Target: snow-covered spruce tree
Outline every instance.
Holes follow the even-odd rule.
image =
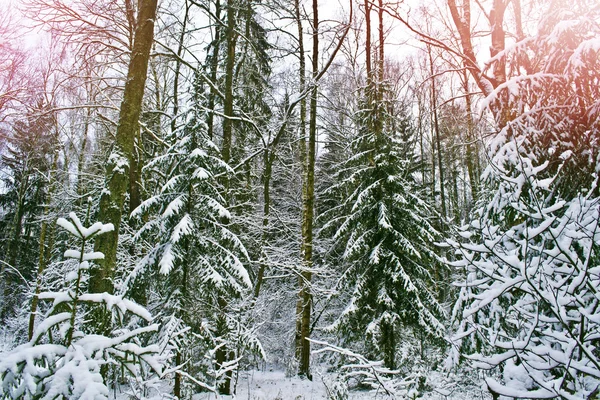
[[[598,187],[600,123],[599,91],[600,10],[595,2],[551,3],[542,20],[538,35],[524,40],[503,56],[510,63],[527,62],[531,73],[510,79],[486,99],[508,119],[489,146],[490,162],[484,176],[487,189],[472,220],[458,232],[458,240],[448,242],[455,249],[458,258],[451,264],[462,269],[458,281],[461,291],[453,316],[457,329],[451,361],[458,363],[461,355],[473,361],[477,367],[493,371],[486,384],[494,395],[534,399],[541,398],[586,399],[597,398],[600,387],[600,355],[598,351],[600,328],[600,269],[599,244],[600,195]]]
[[[369,358],[383,358],[386,368],[397,368],[396,353],[401,335],[412,329],[436,338],[443,337],[444,327],[438,318],[445,312],[438,302],[434,280],[437,266],[433,247],[438,233],[430,222],[435,213],[420,197],[421,189],[413,174],[418,165],[413,154],[413,131],[406,115],[389,115],[382,103],[379,116],[384,118],[383,130],[373,129],[372,112],[366,103],[358,114],[359,133],[352,145],[352,155],[339,169],[337,182],[323,195],[336,197],[340,204],[324,212],[319,219],[325,222],[320,235],[332,238],[334,259],[341,259],[342,274],[340,285],[350,289],[351,299],[336,324],[348,342],[363,341]]]
[[[109,399],[109,386],[100,370],[104,367],[113,367],[119,370],[119,374],[129,373],[137,383],[141,383],[148,368],[160,375],[161,365],[156,355],[159,349],[156,345],[143,345],[143,337],[158,329],[158,325],[144,323],[152,321],[152,316],[147,310],[135,303],[124,298],[106,293],[87,294],[88,271],[94,261],[103,258],[103,253],[89,251],[91,238],[113,230],[112,224],[95,223],[88,228],[84,227],[76,215],[71,212],[69,220],[61,218],[56,222],[79,241],[79,248],[65,251],[65,257],[71,260],[71,269],[66,278],[66,291],[39,293],[39,300],[53,302],[42,322],[37,326],[31,340],[0,356],[0,381],[3,399],[53,399],[57,398],[80,399]],[[118,326],[107,336],[90,332],[88,311],[90,306],[104,305]],[[139,391],[136,396],[143,397],[144,393]]]
[[[165,322],[161,334],[173,355],[171,362],[176,371],[174,375],[174,392],[177,397],[200,390],[216,391],[224,381],[228,386],[232,370],[236,368],[238,353],[254,343],[251,339],[238,343],[244,329],[234,315],[238,300],[248,293],[251,283],[244,263],[248,258],[245,248],[237,236],[229,229],[230,213],[224,205],[219,177],[231,172],[230,167],[221,159],[219,149],[207,136],[205,117],[198,107],[191,107],[186,114],[187,120],[183,127],[174,131],[167,140],[170,145],[165,154],[149,162],[145,168],[153,171],[164,179],[160,192],[148,198],[132,213],[143,217],[147,221],[136,235],[138,239],[154,245],[139,265],[135,274],[149,283],[149,304],[160,311],[159,318]],[[228,349],[227,354],[221,354],[222,349]]]
[[[56,122],[54,116],[46,110],[52,108],[39,99],[34,99],[28,106],[35,111],[22,112],[21,118],[15,121],[7,120],[9,128],[0,134],[0,140],[6,147],[0,155],[1,184],[0,203],[0,319],[6,325],[18,312],[18,306],[25,298],[27,282],[35,276],[36,252],[27,251],[36,244],[40,235],[37,220],[42,217],[49,189],[50,176],[56,168],[59,151],[59,143],[55,127]]]

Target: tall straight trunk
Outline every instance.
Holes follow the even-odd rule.
[[[386,321],[381,324],[381,342],[380,344],[384,358],[384,366],[393,371],[396,367],[395,361],[396,339],[396,333],[394,327],[394,323]]]
[[[212,52],[210,63],[210,78],[213,84],[211,87],[209,94],[208,103],[207,128],[209,139],[213,141],[214,129],[214,110],[216,102],[217,93],[214,86],[217,82],[217,76],[219,61],[219,54],[221,35],[221,28],[220,24],[221,12],[221,0],[215,0],[215,36],[213,41]]]
[[[188,276],[190,262],[184,258],[190,253],[190,246],[189,241],[186,237],[183,248],[184,248],[183,254],[184,259],[181,265],[182,267],[182,277],[178,288],[180,295],[181,305],[178,311],[178,317],[182,319],[184,323],[189,326],[190,319],[188,315],[189,306],[188,291]],[[174,386],[173,393],[176,398],[181,399],[182,397],[182,382],[183,382],[181,374],[176,373],[174,377]],[[178,367],[183,367],[187,361],[183,353],[184,349],[178,347],[176,353],[175,365]],[[192,202],[188,199],[192,199],[192,185],[188,184],[187,192],[188,198],[186,205],[188,215],[192,212],[193,206]]]
[[[383,86],[382,84],[384,80],[384,37],[383,14],[383,0],[378,0],[378,32],[379,36],[378,59],[378,82],[380,87],[379,94],[379,100],[383,100]]]
[[[431,146],[431,198],[435,203],[436,195],[436,156],[435,133],[433,119],[430,115],[430,124]],[[430,105],[431,107],[431,100]]]
[[[365,59],[367,82],[368,87],[373,79],[372,72],[372,57],[371,34],[371,19],[370,21],[371,1],[369,0],[364,0],[365,14]]]
[[[493,58],[505,49],[505,32],[503,27],[505,10],[510,0],[494,0],[492,8],[490,11],[488,16],[491,29],[491,41],[490,56]],[[505,82],[506,80],[506,62],[504,57],[500,57],[494,65],[493,72],[496,86]]]
[[[231,155],[233,135],[233,122],[234,94],[234,70],[236,59],[237,34],[236,29],[236,8],[238,4],[236,0],[227,0],[226,12],[227,18],[227,24],[226,37],[227,47],[225,73],[224,104],[223,136],[221,153],[223,161],[227,163],[231,162]],[[218,302],[223,323],[221,327],[217,329],[217,336],[222,337],[226,335],[228,327],[227,327],[225,314],[228,304],[227,300],[221,295],[219,295]],[[231,352],[225,344],[217,350],[215,357],[216,365],[220,367],[231,358]],[[231,395],[231,373],[227,373],[224,380],[219,384],[218,389],[219,394],[224,395]],[[229,191],[229,180],[225,178],[225,194],[228,201],[232,201]]]
[[[173,394],[175,398],[180,399],[182,398],[181,393],[181,383],[182,379],[180,374],[176,372],[175,375],[174,379]],[[182,359],[181,350],[177,349],[175,357],[175,365],[178,366],[182,365]]]
[[[85,189],[82,180],[83,172],[85,161],[85,152],[87,147],[91,115],[91,109],[87,107],[86,111],[86,115],[84,125],[82,141],[80,146],[78,158],[77,169],[77,176],[76,191],[79,198],[78,202],[80,207],[82,207],[85,200],[83,196]],[[91,87],[87,89],[91,91]],[[91,101],[91,99],[87,101]]]
[[[303,35],[304,35],[300,10],[300,4],[299,0],[295,0],[294,4],[295,8],[295,16],[297,25],[298,33],[299,61],[299,89],[300,93],[304,93],[306,86],[306,68],[305,53]],[[302,97],[300,104],[299,142],[299,151],[303,180],[306,175],[307,162],[306,161],[306,115],[307,107],[305,97]],[[299,361],[302,349],[301,333],[302,327],[302,321],[301,317],[303,309],[303,299],[299,296],[296,306],[296,329],[294,341],[296,359]],[[302,202],[305,203],[306,195],[306,186],[303,181],[302,190]]]
[[[141,173],[143,165],[142,156],[143,156],[141,147],[142,145],[140,128],[138,127],[134,142],[133,153],[130,158],[129,165],[129,207],[130,212],[137,208],[141,203]]]
[[[423,185],[426,185],[425,156],[424,141],[423,122],[423,118],[424,110],[422,98],[420,94],[417,94],[418,119],[417,122],[417,130],[419,138],[420,158],[421,177]]]
[[[445,219],[447,215],[444,175],[444,169],[442,161],[441,141],[437,108],[437,96],[436,81],[434,76],[433,59],[430,45],[428,48],[427,46],[428,52],[431,81],[431,103],[433,119],[433,123],[435,138],[434,138],[437,149],[437,161],[439,169],[440,193],[441,198],[442,216]]]
[[[226,311],[228,307],[228,301],[220,294],[218,298],[219,315],[216,328],[216,337],[225,337],[229,329],[227,325]],[[228,344],[224,344],[215,351],[215,362],[218,368],[222,368],[225,363],[235,359],[235,353],[229,349]],[[218,393],[222,395],[231,395],[232,371],[230,368],[225,374],[224,379],[218,384]]]
[[[181,58],[183,54],[184,46],[184,41],[187,29],[187,25],[189,12],[190,8],[190,3],[186,0],[185,3],[185,8],[180,35],[179,36],[177,52],[177,58],[175,61],[175,66],[173,86],[173,117],[171,123],[171,132],[174,132],[177,127],[178,116],[179,110],[179,97],[178,92],[179,86],[179,82],[181,66]]]
[[[233,114],[234,93],[233,89],[234,77],[234,69],[235,63],[237,35],[235,28],[236,26],[235,0],[227,0],[227,29],[226,33],[227,47],[227,53],[225,74],[224,105],[223,135],[222,148],[222,157],[225,162],[229,163],[231,155],[231,151],[233,132],[233,122],[231,118]]]
[[[273,149],[266,148],[264,152],[263,190],[263,212],[261,246],[261,251],[267,245],[268,239],[269,218],[270,212],[270,184],[272,173],[272,167],[274,158],[271,157],[271,152],[275,150]],[[254,297],[257,298],[260,292],[261,287],[266,269],[266,262],[262,256],[259,267],[259,268],[254,289]]]
[[[452,192],[452,203],[454,210],[454,217],[456,221],[460,221],[461,219],[460,195],[458,185],[458,178],[459,180],[458,171],[454,168],[452,168],[451,174],[453,194]]]
[[[302,235],[303,239],[302,248],[304,268],[300,277],[300,289],[298,301],[302,302],[302,307],[299,341],[300,346],[299,359],[299,375],[312,379],[310,371],[310,342],[307,340],[310,334],[312,303],[311,283],[312,279],[313,235],[314,207],[314,184],[317,128],[316,122],[317,118],[317,104],[318,88],[316,84],[312,89],[310,100],[309,133],[306,160],[306,176],[304,177],[305,193],[303,208],[303,214]],[[313,33],[312,70],[313,78],[316,79],[318,74],[319,45],[318,30],[319,21],[318,16],[318,0],[313,0],[312,4],[313,20]]]
[[[135,154],[135,139],[139,132],[139,120],[147,75],[150,51],[153,41],[153,34],[157,8],[157,0],[139,0],[138,19],[134,37],[134,41],[119,117],[115,141],[115,148],[108,160],[105,175],[106,187],[101,196],[98,220],[104,223],[112,223],[115,229],[110,233],[99,236],[95,241],[95,250],[103,252],[105,256],[104,260],[99,260],[99,267],[92,270],[90,278],[90,291],[94,293],[113,292],[112,278],[115,270],[119,228],[121,222],[125,197],[129,186],[129,168]],[[97,321],[103,323],[109,321]]]
[[[371,111],[366,120],[366,131],[370,133],[372,132],[376,135],[381,131],[379,124],[379,118],[377,118],[377,100],[378,96],[376,93],[376,78],[372,64],[373,54],[371,32],[371,13],[372,5],[371,0],[364,0],[365,16],[365,56],[366,78],[366,100],[368,107]],[[370,152],[368,157],[371,165],[373,165],[375,157],[373,152]]]
[[[477,143],[474,130],[474,125],[472,113],[472,104],[471,97],[469,94],[469,88],[468,75],[466,70],[463,70],[462,76],[463,82],[463,89],[466,95],[467,138],[466,136],[467,143],[466,148],[466,160],[472,199],[473,203],[476,202],[479,196],[479,158],[477,147]]]
[[[374,82],[376,95],[373,106],[375,114],[374,115],[374,126],[375,134],[379,136],[384,134],[384,106],[383,102],[384,92],[384,87],[383,83],[384,79],[384,40],[383,17],[383,0],[378,0],[378,36],[377,59],[377,78],[375,84]]]

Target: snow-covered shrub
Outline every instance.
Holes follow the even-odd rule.
[[[462,288],[455,313],[456,320],[462,320],[455,338],[457,346],[470,347],[472,352],[466,356],[480,368],[491,369],[500,366],[502,386],[495,380],[487,379],[490,390],[509,396],[535,398],[587,396],[600,386],[600,359],[597,348],[600,331],[600,312],[597,307],[600,296],[600,239],[599,218],[600,199],[589,192],[571,200],[546,203],[536,196],[533,204],[517,200],[510,207],[521,215],[523,220],[506,229],[486,218],[474,219],[468,228],[459,233],[470,239],[462,243],[450,242],[462,256],[453,265],[466,268],[464,280],[457,282]]]
[[[161,366],[156,354],[159,348],[154,345],[144,345],[144,336],[159,329],[157,325],[147,323],[152,321],[152,317],[148,311],[132,301],[107,293],[86,293],[85,286],[86,276],[94,261],[103,258],[103,253],[86,251],[90,240],[95,236],[113,230],[112,224],[95,223],[88,228],[84,227],[76,215],[71,212],[69,220],[61,218],[56,222],[81,242],[79,248],[67,250],[64,257],[75,261],[70,264],[73,268],[65,278],[67,291],[45,292],[39,295],[39,300],[51,302],[51,306],[41,323],[37,327],[30,341],[0,356],[0,373],[3,399],[27,398],[46,399],[64,398],[75,399],[96,399],[109,398],[109,389],[104,375],[108,367],[118,367],[122,373],[130,373],[139,386],[149,370],[160,374]],[[91,307],[104,307],[111,311],[115,329],[108,335],[94,333],[87,322],[86,313]],[[125,326],[126,319],[132,319],[134,323]]]
[[[463,355],[480,368],[494,371],[486,381],[490,391],[498,395],[523,398],[558,398],[571,399],[596,398],[600,387],[600,310],[598,306],[600,299],[600,194],[598,187],[600,128],[598,94],[600,89],[598,71],[600,8],[591,6],[580,8],[558,2],[550,7],[541,23],[538,37],[526,39],[506,55],[519,59],[536,54],[530,61],[540,72],[511,78],[485,100],[502,106],[509,118],[490,144],[490,164],[484,175],[488,189],[470,223],[457,232],[457,239],[449,241],[458,256],[451,264],[461,269],[456,283],[461,289],[454,313],[456,328],[451,362],[457,364]]]
[[[323,341],[311,340],[318,347],[312,354],[332,354],[340,358],[340,362],[341,366],[334,382],[328,389],[328,396],[332,399],[343,399],[348,397],[348,389],[355,388],[367,389],[377,393],[382,393],[393,398],[407,396],[412,393],[416,393],[415,388],[419,380],[417,375],[413,374],[405,374],[400,371],[386,368],[383,361],[373,361],[358,353],[348,349],[333,345]]]
[[[326,390],[327,400],[347,400],[349,395],[347,382],[336,375],[331,378],[323,378],[323,382]]]

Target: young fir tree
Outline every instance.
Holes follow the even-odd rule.
[[[436,256],[433,250],[435,238],[439,235],[430,221],[436,213],[420,197],[421,189],[413,174],[418,167],[413,152],[413,134],[409,118],[403,115],[390,115],[385,113],[383,103],[378,111],[385,117],[384,131],[373,129],[373,110],[363,103],[363,112],[359,113],[359,133],[352,145],[352,155],[339,170],[337,183],[325,192],[325,196],[336,196],[339,205],[324,212],[319,219],[326,221],[321,234],[332,238],[333,248],[329,250],[341,256],[343,269],[341,283],[351,291],[351,297],[337,324],[346,339],[363,341],[370,357],[384,358],[385,367],[396,368],[396,352],[402,332],[407,332],[407,328],[418,330],[438,339],[444,334],[444,327],[438,318],[445,312],[438,302],[434,279],[436,271]]]
[[[235,362],[228,366],[220,356],[221,348],[231,348],[230,343],[236,340],[235,333],[238,322],[232,316],[235,299],[246,293],[251,284],[245,265],[248,255],[239,238],[229,229],[230,213],[224,205],[223,191],[218,178],[230,173],[231,169],[220,157],[219,149],[207,136],[205,117],[198,107],[192,107],[187,114],[187,122],[182,128],[174,131],[167,140],[172,143],[165,154],[148,163],[146,168],[163,175],[164,182],[159,192],[143,202],[133,215],[143,215],[147,221],[137,234],[138,239],[152,243],[152,248],[140,264],[136,275],[151,283],[149,289],[155,292],[157,298],[149,298],[150,303],[161,311],[161,317],[164,322],[162,336],[170,343],[174,356],[173,367],[177,367],[174,391],[176,396],[182,396],[184,382],[215,391],[219,382],[229,381]],[[214,353],[215,359],[206,364],[206,354]],[[169,336],[179,331],[181,336]],[[238,355],[229,358],[232,362]]]
[[[147,323],[152,321],[152,316],[145,308],[125,298],[107,293],[87,293],[89,270],[96,261],[105,257],[101,252],[89,252],[91,239],[114,229],[112,224],[95,223],[89,227],[83,226],[76,214],[71,212],[69,220],[61,218],[56,222],[78,241],[78,248],[67,250],[64,254],[67,268],[66,275],[56,276],[62,281],[55,286],[63,286],[65,290],[43,292],[38,295],[40,300],[51,304],[42,322],[38,324],[30,341],[0,355],[0,383],[2,390],[1,399],[54,399],[58,398],[81,399],[109,399],[110,382],[107,378],[109,368],[114,368],[123,379],[125,373],[132,376],[130,388],[135,390],[130,394],[138,398],[144,398],[144,391],[136,391],[148,383],[148,372],[161,373],[161,363],[157,355],[159,347],[155,345],[144,345],[147,336],[158,329],[158,325]],[[115,323],[115,329],[108,334],[98,333],[90,322],[89,314],[91,307],[100,305],[105,308]]]

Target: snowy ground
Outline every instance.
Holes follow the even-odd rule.
[[[287,378],[283,371],[247,371],[240,378],[235,396],[219,396],[207,393],[195,395],[193,400],[230,400],[316,400],[327,399],[326,383],[329,377],[317,374],[312,381],[296,378]],[[430,379],[432,390],[419,396],[414,399],[431,400],[487,400],[491,398],[488,394],[483,392],[480,388],[474,386],[466,387],[453,384],[440,375],[435,373]],[[385,400],[393,398],[373,391],[350,391],[349,400]]]

